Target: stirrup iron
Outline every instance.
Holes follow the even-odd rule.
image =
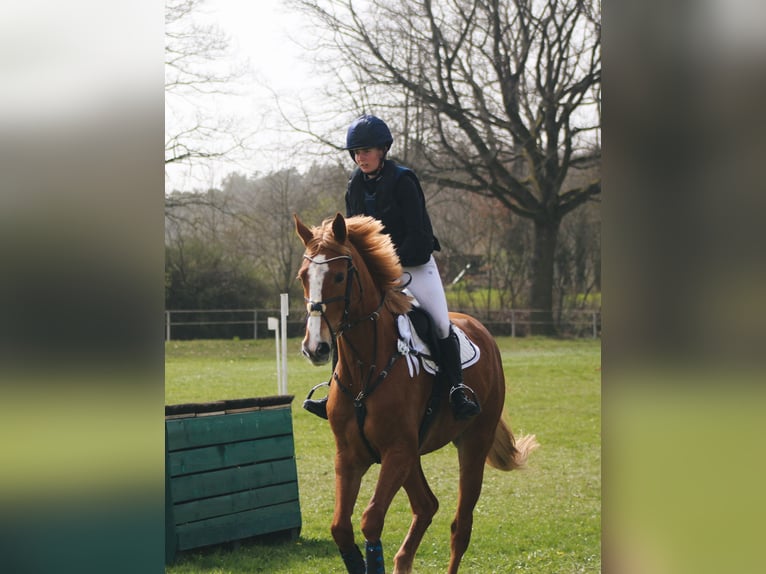
[[[330,381],[326,381],[318,384],[313,387],[309,392],[305,400],[310,400],[316,390],[321,387],[326,386],[329,388],[330,384]]]
[[[462,383],[450,388],[450,392],[449,396],[451,401],[453,393],[458,390],[466,390],[470,391],[470,392],[473,397],[473,401],[478,405],[478,398],[474,390],[466,385]]]

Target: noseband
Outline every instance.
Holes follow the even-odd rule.
[[[353,277],[356,273],[351,256],[343,255],[335,257],[322,261],[318,261],[308,255],[304,255],[304,259],[318,265],[328,264],[335,261],[344,259],[347,260],[347,265],[346,286],[344,295],[333,297],[319,301],[313,301],[308,298],[304,298],[307,305],[308,317],[321,317],[327,325],[334,339],[336,334],[326,317],[325,312],[328,304],[338,301],[344,301],[343,320],[339,326],[338,330],[338,334],[342,332],[348,323],[348,318],[350,311],[350,298],[353,281]]]

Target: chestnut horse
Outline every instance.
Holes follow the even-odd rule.
[[[482,485],[485,461],[502,471],[523,467],[530,452],[539,445],[531,434],[516,441],[501,415],[506,391],[499,349],[489,332],[475,318],[451,312],[451,319],[480,349],[480,361],[464,370],[464,382],[474,390],[483,411],[471,420],[455,421],[448,403],[448,392],[438,393],[439,405],[428,404],[435,384],[443,384],[421,368],[412,376],[397,344],[397,316],[408,312],[412,301],[401,290],[402,269],[389,236],[383,233],[379,220],[358,216],[345,219],[340,213],[309,230],[295,215],[296,230],[307,250],[298,276],[302,284],[309,314],[301,351],[315,365],[326,364],[333,355],[335,367],[327,404],[328,419],[336,440],[335,473],[335,507],[331,531],[349,574],[384,574],[381,538],[386,513],[397,491],[403,486],[410,501],[413,516],[409,531],[394,558],[394,574],[412,573],[414,556],[439,505],[425,478],[419,457],[453,442],[457,447],[460,471],[457,510],[451,529],[451,552],[448,573],[456,574],[470,540],[474,510]],[[363,475],[375,461],[381,465],[373,496],[362,515],[361,529],[365,539],[365,559],[356,545],[351,518]],[[435,415],[421,433],[421,424],[428,409]]]

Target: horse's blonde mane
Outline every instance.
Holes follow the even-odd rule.
[[[368,216],[353,216],[345,219],[348,245],[339,243],[334,236],[332,228],[334,218],[328,218],[317,228],[312,229],[315,238],[310,244],[309,249],[314,252],[322,246],[342,254],[353,255],[351,247],[355,250],[364,262],[374,282],[385,294],[385,305],[393,314],[405,314],[411,309],[411,299],[401,291],[402,268],[399,259],[389,235],[383,232],[382,222]]]

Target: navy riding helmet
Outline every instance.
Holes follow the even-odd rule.
[[[353,161],[354,157],[354,149],[382,147],[387,151],[393,142],[393,137],[388,127],[384,121],[377,117],[372,115],[364,115],[354,120],[348,128],[346,139],[346,145],[343,149],[348,150]]]

